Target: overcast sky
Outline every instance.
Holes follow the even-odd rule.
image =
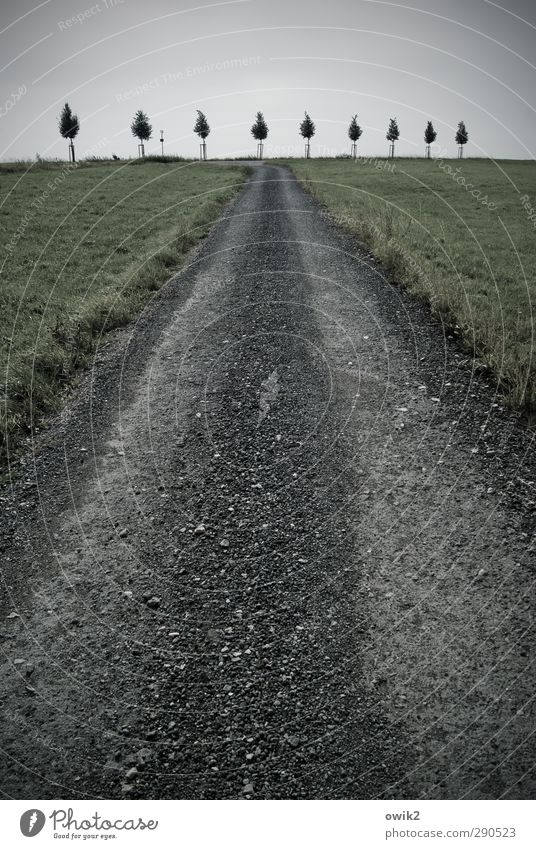
[[[346,128],[354,112],[365,131],[359,148],[362,155],[387,154],[385,135],[389,117],[397,116],[401,131],[397,154],[423,155],[423,127],[430,118],[438,131],[438,154],[455,155],[454,133],[458,120],[465,120],[471,138],[465,154],[475,156],[534,158],[535,148],[536,63],[536,7],[527,0],[506,0],[502,3],[474,0],[412,0],[406,4],[376,0],[239,0],[198,4],[195,0],[96,0],[1,0],[0,153],[1,159],[67,155],[67,143],[58,135],[57,116],[66,100],[79,115],[81,128],[77,141],[77,155],[136,155],[136,145],[129,128],[135,110],[146,110],[154,128],[146,152],[159,152],[159,129],[164,128],[166,153],[196,155],[199,142],[192,132],[196,107],[206,112],[212,131],[208,141],[209,156],[236,156],[255,152],[250,129],[256,110],[263,111],[269,126],[267,155],[301,155],[303,148],[297,127],[306,108],[317,125],[312,155],[350,152]]]

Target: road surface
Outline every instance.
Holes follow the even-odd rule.
[[[532,520],[530,438],[428,310],[390,283],[369,254],[335,226],[285,169],[265,164],[254,167],[247,184],[182,272],[161,290],[136,323],[100,348],[85,384],[16,470],[16,482],[2,492],[3,595],[1,624],[3,725],[0,786],[5,798],[525,798],[534,790],[531,551]]]

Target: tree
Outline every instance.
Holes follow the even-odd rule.
[[[386,139],[390,142],[389,155],[391,158],[395,156],[394,155],[395,142],[399,139],[400,135],[398,124],[396,118],[391,118],[389,123],[388,130],[386,135]]]
[[[354,159],[357,155],[357,143],[363,132],[362,128],[358,125],[357,120],[357,115],[354,115],[351,120],[350,124],[348,128],[348,135],[352,143],[351,154]]]
[[[152,134],[152,127],[146,114],[142,110],[138,110],[135,115],[131,124],[131,129],[133,136],[139,139],[139,152],[142,157],[145,153],[143,143],[151,138]]]
[[[464,122],[460,121],[458,125],[457,131],[455,136],[455,140],[458,146],[458,157],[463,159],[463,147],[468,141],[469,135]]]
[[[197,118],[193,130],[202,140],[200,147],[200,156],[201,160],[206,160],[207,157],[206,152],[206,139],[210,132],[210,127],[204,113],[197,109]]]
[[[74,139],[78,133],[80,126],[78,116],[72,112],[71,108],[68,103],[65,103],[59,118],[59,130],[62,137],[69,140],[69,160],[75,163]]]
[[[300,125],[299,129],[300,133],[305,140],[306,138],[305,153],[305,157],[310,159],[310,139],[314,136],[315,132],[315,125],[307,112],[305,110],[305,116]]]
[[[268,128],[262,112],[257,112],[255,121],[251,128],[251,133],[258,143],[257,148],[257,155],[259,159],[263,159],[263,143],[268,134]]]
[[[424,138],[426,145],[426,158],[430,158],[431,152],[430,146],[435,141],[437,137],[437,133],[435,130],[431,121],[428,121],[425,130],[424,134]]]

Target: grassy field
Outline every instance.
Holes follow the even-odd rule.
[[[103,163],[83,163],[74,169],[65,163],[43,163],[30,169],[23,163],[0,166],[0,252],[1,274],[0,301],[0,355],[3,379],[0,429],[0,459],[19,445],[28,432],[32,417],[35,426],[43,415],[56,408],[65,386],[88,358],[100,333],[125,323],[139,312],[150,295],[179,267],[186,251],[202,236],[221,211],[222,205],[233,196],[246,174],[242,169],[187,162]]]
[[[384,264],[392,280],[405,285],[412,293],[424,297],[463,338],[473,353],[501,379],[508,400],[513,406],[536,408],[536,358],[534,354],[534,327],[533,304],[536,299],[536,183],[536,163],[526,161],[450,160],[346,160],[288,161],[297,176],[343,226],[356,233]]]

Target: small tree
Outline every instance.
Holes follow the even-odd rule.
[[[204,113],[197,109],[197,118],[194,127],[194,132],[201,138],[200,151],[200,159],[205,162],[207,158],[206,147],[206,139],[210,132],[210,127]]]
[[[357,143],[362,134],[362,128],[358,125],[357,120],[357,115],[354,115],[351,120],[350,124],[348,128],[348,136],[352,142],[351,151],[351,155],[354,160],[357,156]]]
[[[305,158],[310,158],[310,139],[314,136],[315,132],[315,125],[307,112],[305,112],[305,116],[300,125],[299,130],[302,137],[306,140],[305,149]]]
[[[427,158],[431,158],[431,144],[434,143],[437,137],[437,133],[435,130],[431,121],[428,121],[425,130],[424,134],[424,138],[426,145],[426,149],[425,153]]]
[[[262,160],[263,156],[263,143],[268,134],[268,128],[262,112],[257,112],[255,121],[251,128],[251,133],[258,143],[257,146],[257,157]]]
[[[69,140],[69,161],[75,162],[74,138],[75,138],[79,131],[79,120],[77,115],[73,113],[68,103],[65,103],[59,118],[59,130],[62,137]]]
[[[144,141],[148,141],[152,135],[152,126],[150,125],[148,117],[142,110],[138,110],[135,115],[131,124],[131,129],[133,136],[139,139],[138,152],[141,157],[145,156]]]
[[[399,139],[400,135],[398,124],[396,118],[391,118],[389,123],[388,130],[386,135],[386,139],[390,142],[389,149],[389,157],[392,158],[394,157],[395,142]]]
[[[463,147],[468,141],[469,135],[464,122],[460,121],[458,125],[457,131],[455,136],[455,140],[458,146],[458,158],[463,158]]]

